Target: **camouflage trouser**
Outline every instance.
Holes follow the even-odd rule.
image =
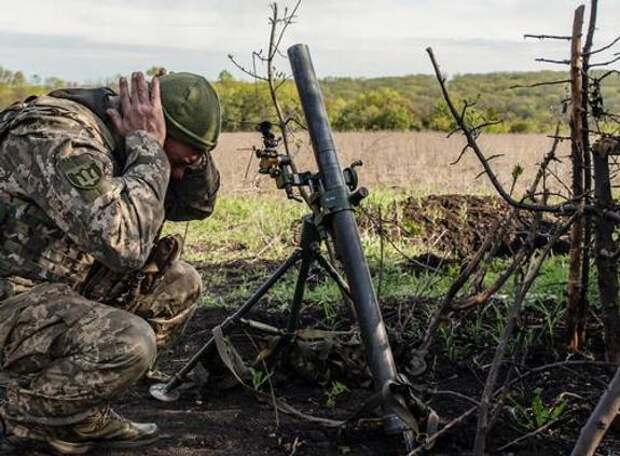
[[[174,263],[150,295],[141,297],[126,310],[87,300],[66,285],[50,283],[39,285],[26,292],[0,302],[0,374],[8,377],[7,400],[0,412],[8,420],[36,423],[47,426],[63,426],[81,421],[140,379],[155,360],[158,348],[163,346],[182,330],[194,311],[201,289],[200,275],[189,265],[180,261]]]

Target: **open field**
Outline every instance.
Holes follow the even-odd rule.
[[[360,158],[365,164],[360,170],[360,183],[371,188],[391,188],[417,194],[463,194],[488,193],[492,190],[485,176],[475,179],[482,169],[471,152],[467,153],[458,165],[450,165],[459,155],[464,143],[462,138],[457,135],[447,138],[445,133],[431,132],[356,132],[352,133],[336,133],[335,138],[341,162],[345,166]],[[268,177],[257,175],[257,160],[252,157],[251,146],[261,144],[259,133],[225,133],[213,155],[222,173],[222,186],[224,193],[250,193],[257,190],[272,192],[275,186]],[[510,187],[512,170],[517,163],[525,169],[516,186],[517,193],[523,190],[536,172],[536,165],[550,148],[553,140],[543,135],[533,134],[490,134],[481,136],[481,144],[487,157],[498,154],[505,154],[492,162],[503,183]],[[299,170],[312,169],[313,164],[312,152],[305,135],[299,135],[294,151]],[[566,169],[561,163],[555,163],[553,169],[561,179],[566,177]],[[560,159],[569,153],[568,143],[560,145],[557,155]],[[549,182],[554,188],[558,187],[557,182]]]

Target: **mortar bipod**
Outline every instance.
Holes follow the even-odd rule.
[[[320,252],[320,245],[321,239],[320,230],[314,222],[312,215],[308,215],[303,218],[302,233],[299,248],[294,251],[282,265],[255,291],[253,295],[234,312],[218,325],[224,333],[241,320],[279,280],[289,269],[301,261],[287,328],[288,333],[294,332],[297,326],[305,289],[305,285],[311,265],[315,262],[320,265],[346,296],[350,298],[351,294],[346,282],[336,269]],[[212,355],[215,348],[215,339],[213,335],[167,383],[153,384],[149,390],[153,397],[161,401],[168,402],[176,401],[180,395],[178,388],[198,363]]]
[[[330,261],[321,252],[321,244],[325,239],[320,224],[315,223],[316,218],[311,214],[303,216],[300,245],[252,295],[249,299],[242,304],[236,311],[221,322],[218,326],[224,334],[228,333],[232,327],[243,319],[270,289],[296,264],[300,264],[285,334],[291,337],[285,337],[282,341],[291,340],[297,328],[305,291],[306,282],[310,271],[313,264],[319,265],[337,285],[341,291],[348,299],[352,299],[350,290],[345,280]],[[189,374],[196,366],[215,354],[216,348],[215,337],[211,336],[207,341],[177,373],[173,375],[167,383],[160,383],[152,385],[150,389],[151,396],[160,401],[167,402],[173,402],[179,399],[181,387]],[[396,404],[400,399],[393,394],[385,394],[392,391],[392,382],[377,388],[378,392],[370,398],[368,403],[372,403],[376,407],[389,405],[390,409],[399,411],[393,418],[399,420],[398,426],[405,422],[409,426],[415,419],[408,411],[405,404]],[[407,430],[398,429],[403,434],[407,448],[413,448],[414,442],[414,433]],[[361,408],[370,411],[367,405]],[[389,426],[391,422],[384,425]]]

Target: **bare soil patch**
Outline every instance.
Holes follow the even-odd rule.
[[[418,244],[429,251],[439,253],[452,258],[463,259],[475,253],[481,246],[487,236],[497,229],[498,224],[512,208],[500,198],[491,196],[448,194],[422,197],[411,197],[404,201],[396,203],[380,212],[376,207],[360,212],[359,219],[360,227],[375,234],[383,231],[390,239]],[[525,242],[534,220],[532,214],[521,214],[512,220],[497,252],[497,256],[510,256]],[[538,245],[545,244],[557,220],[546,215],[542,222],[535,240]],[[563,238],[554,247],[555,253],[565,253],[569,250],[567,241]]]

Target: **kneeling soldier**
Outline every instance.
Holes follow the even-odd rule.
[[[27,99],[0,112],[0,373],[7,378],[6,399],[0,411],[7,435],[43,441],[62,454],[81,454],[98,447],[117,448],[134,447],[154,441],[159,433],[156,424],[131,422],[117,414],[107,405],[152,369],[158,351],[180,333],[194,312],[202,287],[200,275],[188,264],[178,260],[179,243],[173,238],[158,239],[164,220],[203,219],[212,213],[220,177],[209,152],[216,146],[220,128],[220,107],[216,93],[204,78],[186,72],[155,77],[149,87],[142,73],[133,73],[131,86],[122,77],[119,96],[109,89],[66,89]]]

